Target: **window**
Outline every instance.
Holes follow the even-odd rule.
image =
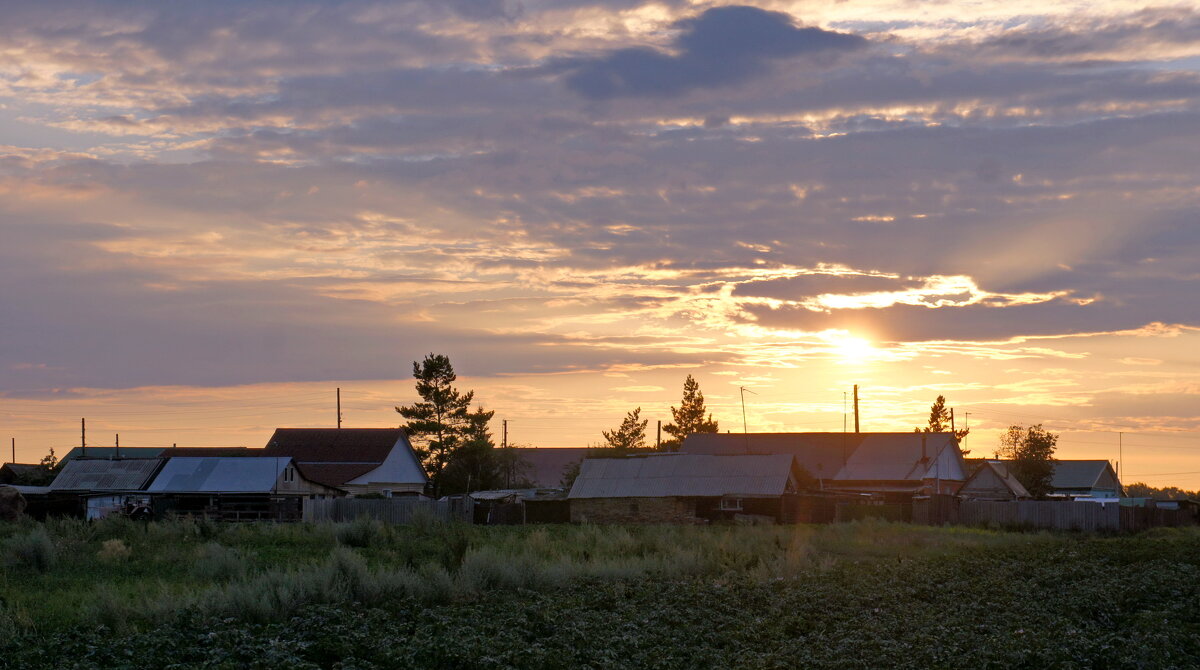
[[[720,509],[728,511],[739,511],[743,509],[742,502],[743,502],[741,498],[737,498],[723,497],[720,502]]]

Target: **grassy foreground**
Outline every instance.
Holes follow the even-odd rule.
[[[1132,537],[1024,534],[873,523],[792,527],[556,526],[493,528],[425,523],[402,528],[376,524],[224,526],[186,521],[140,524],[116,520],[93,524],[74,521],[0,525],[0,667],[229,667],[314,668],[805,667],[1197,667],[1200,663],[1200,531],[1164,529]]]

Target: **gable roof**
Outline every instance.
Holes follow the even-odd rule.
[[[80,459],[67,462],[62,470],[50,485],[52,491],[79,491],[83,490],[100,491],[142,490],[161,465],[162,459],[124,459],[116,460],[94,459]]]
[[[1011,491],[1014,497],[1023,498],[1031,497],[1028,491],[1012,472],[1004,461],[998,460],[988,460],[984,459],[959,489],[960,491],[969,490],[975,481],[989,473],[993,474],[998,481]]]
[[[85,451],[82,447],[74,447],[61,458],[62,462],[78,459],[107,459],[158,458],[164,449],[163,447],[122,447],[88,446]]]
[[[171,447],[163,450],[159,456],[166,458],[191,457],[250,457],[263,455],[263,450],[244,447]]]
[[[701,455],[676,453],[611,459],[585,459],[567,498],[680,497],[718,497],[728,495],[771,497],[784,494],[796,468],[794,459],[789,455]]]
[[[288,456],[299,462],[348,463],[382,463],[403,436],[402,430],[398,428],[337,429],[303,428],[278,428],[272,435],[262,454],[268,456]]]
[[[380,466],[375,463],[349,464],[337,464],[305,462],[296,462],[296,468],[305,479],[332,488],[341,488],[348,482],[369,473]]]
[[[513,448],[521,461],[528,465],[527,470],[523,473],[535,487],[546,488],[561,488],[564,471],[568,466],[585,458],[590,450],[586,448],[543,448],[519,447]]]
[[[684,441],[681,452],[698,454],[789,454],[815,478],[831,481],[914,481],[936,476],[951,478],[952,472],[933,472],[934,464],[946,449],[952,449],[961,471],[961,454],[952,433],[898,432],[894,433],[758,433],[741,435],[728,433],[691,434]]]
[[[1055,460],[1053,477],[1051,483],[1052,489],[1090,489],[1096,486],[1100,479],[1112,467],[1107,460]]]
[[[264,457],[258,458],[236,457],[174,457],[169,459],[147,489],[151,492],[172,493],[271,493],[276,487],[279,476],[292,460],[285,457]]]

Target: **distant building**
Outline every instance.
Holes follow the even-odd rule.
[[[822,491],[877,494],[891,501],[902,502],[916,495],[953,494],[967,478],[965,463],[957,440],[952,433],[901,432],[897,433],[753,433],[749,434],[715,433],[688,435],[682,444],[681,453],[720,455],[751,454],[788,454],[817,481],[817,488]]]
[[[519,473],[535,488],[562,488],[564,475],[570,466],[581,462],[591,449],[585,448],[539,448],[517,447],[512,449],[518,458],[525,466]]]
[[[343,429],[281,428],[276,430],[261,453],[265,456],[290,457],[305,480],[353,494],[373,493],[418,494],[425,490],[428,479],[404,431],[398,428]]]
[[[39,464],[4,463],[0,468],[0,484],[34,485],[47,484],[52,479],[46,467]]]
[[[1124,489],[1110,462],[1106,460],[1055,460],[1053,477],[1051,482],[1052,496],[1080,498],[1118,498],[1124,496]]]
[[[1031,497],[1029,493],[1010,470],[1005,462],[997,460],[984,460],[958,491],[959,496],[966,499],[986,501],[1006,501],[1026,499]]]
[[[167,514],[197,515],[229,521],[274,520],[297,520],[301,519],[303,498],[317,496],[340,496],[342,491],[305,480],[289,457],[171,457],[145,490],[152,498],[156,516]]]
[[[788,521],[788,511],[783,497],[798,492],[807,476],[790,455],[704,455],[673,453],[618,458],[586,459],[568,495],[571,522],[614,523],[701,523],[740,516],[773,521]]]

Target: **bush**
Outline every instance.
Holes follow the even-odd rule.
[[[132,555],[132,551],[124,541],[120,539],[111,539],[103,541],[101,549],[97,553],[98,558],[105,561],[117,562],[127,559]]]
[[[338,524],[336,532],[337,542],[346,546],[364,548],[371,546],[383,535],[382,523],[366,517],[360,517],[354,521],[347,524]]]
[[[209,542],[198,548],[196,558],[192,564],[191,571],[194,576],[200,579],[211,581],[228,581],[242,576],[246,571],[246,563],[242,554],[235,549],[227,547],[215,542]]]
[[[39,527],[29,533],[10,538],[5,544],[5,551],[10,564],[30,568],[38,572],[47,572],[53,567],[57,559],[55,547],[44,527]]]

